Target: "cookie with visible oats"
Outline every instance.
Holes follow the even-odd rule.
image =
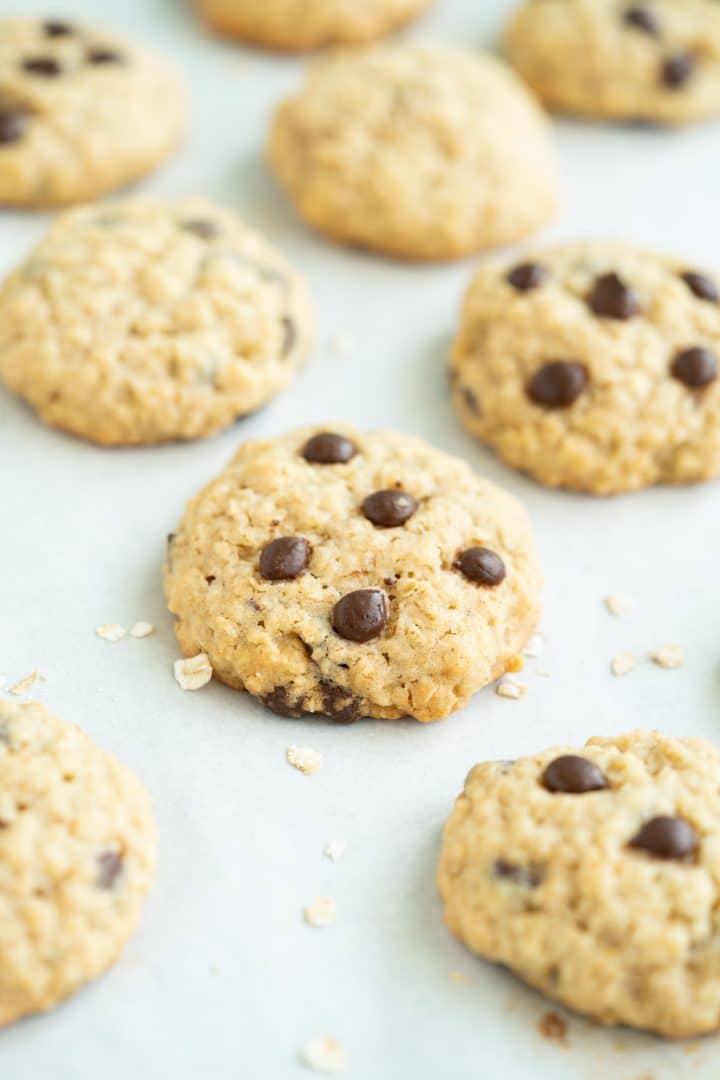
[[[45,422],[104,445],[127,445],[207,437],[263,405],[290,381],[310,346],[312,319],[307,288],[279,253],[231,213],[203,198],[188,198],[173,202],[146,199],[84,208],[62,214],[25,264],[10,275],[0,290],[0,376],[10,390],[28,400]]]
[[[582,749],[559,747],[520,760],[479,764],[470,773],[445,830],[437,875],[449,929],[479,955],[504,965],[550,997],[605,1024],[626,1024],[676,1039],[707,1033],[720,1027],[720,750],[702,740],[670,738],[648,730],[625,735],[590,739]]]
[[[538,251],[521,263],[482,266],[468,291],[450,366],[452,397],[464,426],[512,465],[526,471],[545,485],[605,494],[636,490],[656,483],[685,484],[707,480],[720,473],[720,278],[680,260],[613,242],[587,242]]]
[[[413,437],[387,432],[364,435],[344,424],[329,431],[309,427],[272,440],[246,442],[222,473],[190,503],[170,545],[165,577],[169,609],[177,618],[176,633],[184,654],[206,653],[218,678],[257,697],[273,710],[292,717],[315,712],[346,723],[364,716],[392,719],[408,715],[422,721],[437,720],[464,706],[478,689],[518,664],[518,655],[538,622],[540,579],[529,523],[520,503],[490,482],[475,475],[466,464]]]
[[[177,147],[184,134],[186,122],[185,90],[175,70],[162,58],[116,36],[66,21],[17,18],[0,21],[0,203],[18,206],[47,206],[89,200],[134,181],[151,171]]]
[[[513,18],[506,35],[507,52],[513,65],[546,104],[557,109],[598,117],[677,124],[693,122],[720,113],[720,8],[715,0],[607,0],[533,0],[524,4]]]
[[[154,872],[156,838],[150,798],[136,777],[100,748],[78,727],[59,721],[38,701],[23,705],[0,701],[0,1010],[0,1027],[30,1013],[49,1010],[110,967],[117,959],[135,927]]]
[[[554,213],[557,202],[555,164],[546,119],[533,98],[508,67],[489,55],[441,46],[405,44],[340,53],[315,64],[300,91],[278,107],[267,146],[270,163],[304,219],[336,240],[411,259],[444,259],[515,241],[542,226]]]

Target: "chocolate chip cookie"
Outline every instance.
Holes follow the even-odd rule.
[[[35,207],[91,200],[108,191],[130,183],[152,170],[176,148],[184,133],[186,118],[185,91],[174,69],[157,55],[115,36],[67,21],[18,18],[0,21],[0,204]]]
[[[509,26],[506,40],[508,56],[521,75],[550,107],[592,116],[676,124],[688,123],[720,113],[720,9],[714,0],[580,0],[533,0],[522,7]]]
[[[343,53],[315,64],[299,93],[282,104],[276,114],[268,145],[269,161],[304,219],[339,241],[413,259],[445,259],[518,240],[548,221],[558,204],[555,168],[546,120],[532,97],[509,69],[489,55],[445,47],[408,44]]]
[[[205,199],[193,198],[170,202],[144,200],[72,210],[59,218],[25,264],[13,273],[0,289],[0,377],[10,389],[31,403],[45,422],[104,445],[126,445],[206,437],[261,406],[289,382],[310,348],[312,320],[307,289],[281,255],[231,213]]]
[[[457,411],[468,430],[494,448],[502,458],[546,484],[602,494],[630,491],[658,483],[692,483],[709,479],[720,472],[720,277],[683,261],[613,243],[575,243],[537,253],[518,263],[481,267],[469,290],[450,365],[451,390]]]
[[[611,738],[591,738],[581,750],[561,746],[518,761],[483,763],[472,769],[445,829],[438,879],[449,929],[479,955],[505,965],[531,985],[572,1008],[606,1024],[623,1023],[677,1039],[706,1033],[720,1027],[720,750],[699,739],[675,739],[647,730]]]
[[[30,1013],[48,1010],[113,965],[136,927],[143,900],[153,878],[156,841],[150,798],[135,776],[92,742],[81,730],[56,718],[39,702],[22,705],[0,701],[0,906],[0,1027]]]
[[[455,459],[412,437],[393,433],[361,434],[347,425],[326,429],[306,428],[272,440],[246,442],[223,472],[190,503],[169,547],[165,578],[169,608],[177,617],[176,633],[184,654],[207,653],[217,678],[254,695],[274,711],[291,717],[317,712],[344,723],[361,717],[439,719],[464,706],[477,690],[515,665],[538,619],[540,580],[529,522],[517,501]]]

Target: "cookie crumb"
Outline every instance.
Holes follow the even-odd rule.
[[[292,745],[287,748],[286,755],[288,763],[305,775],[311,775],[316,772],[321,768],[323,759],[321,753],[311,747],[301,747]]]
[[[649,653],[650,659],[657,665],[666,669],[676,669],[684,666],[684,654],[682,646],[671,644]]]
[[[191,658],[182,658],[174,661],[174,677],[182,689],[188,691],[194,691],[204,686],[211,680],[213,671],[206,653],[200,653]]]
[[[525,656],[529,658],[539,658],[542,656],[544,648],[544,640],[541,634],[536,633],[529,640],[523,651]]]
[[[567,1024],[565,1020],[555,1012],[547,1012],[542,1016],[538,1022],[538,1030],[543,1037],[560,1045],[567,1046]]]
[[[111,643],[115,643],[125,637],[127,632],[125,628],[119,624],[114,623],[104,624],[96,628],[95,632],[97,636]]]
[[[142,639],[151,635],[155,632],[155,628],[153,624],[149,622],[140,620],[134,623],[129,632],[131,636],[136,639]]]
[[[539,667],[535,669],[536,675],[542,678],[550,678],[551,676],[550,671],[544,668]]]
[[[627,597],[622,594],[610,594],[604,598],[605,605],[609,613],[615,616],[620,617],[628,614],[632,607],[632,603]]]
[[[336,863],[344,856],[347,846],[347,842],[342,839],[335,839],[328,842],[324,850],[324,855],[333,862]]]
[[[41,678],[39,671],[37,669],[13,685],[9,687],[9,692],[16,696],[21,696],[25,695],[39,678]]]
[[[611,666],[612,674],[618,677],[625,675],[632,671],[637,665],[637,659],[635,655],[628,652],[618,654],[612,659]]]
[[[336,1073],[343,1072],[347,1065],[347,1056],[345,1050],[339,1042],[330,1036],[319,1036],[309,1040],[303,1048],[300,1054],[300,1059],[306,1066],[319,1072]]]
[[[320,928],[332,925],[335,922],[337,913],[336,903],[333,897],[328,896],[322,897],[317,897],[303,909],[303,916],[306,923],[311,926]]]
[[[505,677],[496,685],[496,694],[501,697],[511,700],[518,700],[524,696],[527,692],[527,685],[519,683],[509,678]]]

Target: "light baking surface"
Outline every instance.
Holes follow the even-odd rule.
[[[300,225],[266,173],[260,151],[271,108],[299,80],[303,63],[212,41],[177,0],[65,0],[57,14],[108,24],[162,48],[183,66],[193,89],[193,133],[183,153],[140,188],[168,196],[199,191],[225,202],[267,233],[308,277],[316,298],[319,336],[314,357],[294,385],[262,412],[210,442],[128,451],[105,451],[42,427],[24,405],[0,393],[1,560],[0,671],[12,684],[37,667],[47,678],[31,691],[135,769],[154,795],[161,836],[159,875],[138,934],[114,971],[55,1012],[0,1033],[0,1073],[15,1080],[154,1077],[273,1080],[309,1075],[296,1056],[310,1037],[328,1033],[342,1042],[351,1060],[346,1074],[359,1080],[471,1080],[481,1076],[638,1079],[720,1075],[720,1039],[679,1047],[626,1031],[604,1031],[568,1014],[568,1048],[541,1037],[537,1022],[552,1006],[510,976],[471,957],[445,930],[433,879],[441,828],[469,767],[477,760],[514,758],[548,745],[645,726],[720,740],[718,577],[720,488],[657,490],[607,501],[546,491],[499,464],[458,427],[446,392],[444,360],[473,261],[446,267],[408,266],[334,248]],[[216,683],[184,694],[171,675],[176,646],[159,579],[165,539],[192,493],[218,472],[241,440],[331,418],[419,433],[520,495],[534,520],[547,579],[544,656],[527,664],[528,695],[516,702],[485,691],[464,712],[436,725],[365,722],[347,727],[277,718],[246,697]],[[675,133],[562,121],[556,128],[564,185],[565,208],[548,238],[609,234],[676,252],[698,267],[720,264],[716,226],[720,168],[717,124]],[[493,40],[511,2],[440,0],[414,34],[480,46]],[[47,216],[0,214],[0,269],[10,268],[43,232]],[[685,647],[685,667],[669,671],[645,661],[623,678],[610,674],[611,657],[627,651],[639,655],[672,642]],[[154,622],[156,635],[109,644],[93,633],[101,623]],[[305,925],[302,909],[323,894],[336,898],[337,921],[323,930]],[[323,753],[322,770],[306,777],[285,762],[289,744],[314,747]],[[625,592],[635,604],[621,619],[606,612],[603,596]],[[47,12],[39,0],[2,0],[0,11]],[[336,865],[322,854],[329,840],[346,839],[348,851]],[[330,346],[339,334],[355,343],[346,353]]]

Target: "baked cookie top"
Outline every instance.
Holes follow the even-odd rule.
[[[511,463],[546,484],[605,494],[638,489],[654,483],[689,483],[707,479],[720,472],[720,306],[718,302],[720,278],[682,261],[613,242],[573,243],[536,253],[511,265],[482,266],[468,292],[451,362],[451,382],[454,401],[465,426]]]
[[[134,775],[94,744],[81,729],[56,719],[40,702],[20,705],[0,700],[0,1013],[0,1026],[29,1013],[49,1009],[110,966],[117,958],[136,925],[143,900],[153,877],[156,840],[150,798]]]
[[[555,211],[557,200],[554,160],[546,120],[535,101],[507,67],[489,55],[439,46],[405,44],[337,54],[314,64],[301,91],[281,105],[275,116],[268,145],[269,160],[304,218],[336,239],[409,258],[442,259],[516,240],[542,225]]]
[[[593,116],[677,124],[694,121],[720,112],[720,9],[714,0],[559,0],[533,0],[518,11],[507,30],[506,45],[510,61],[544,101],[552,107]]]
[[[206,437],[259,407],[288,383],[309,349],[312,321],[307,290],[280,254],[230,212],[200,197],[168,202],[147,199],[79,209],[62,215],[24,265],[10,275],[0,290],[0,375],[10,389],[29,400],[45,421],[107,446]]]
[[[529,523],[519,502],[459,461],[414,437],[388,432],[364,435],[344,424],[331,429],[305,428],[275,439],[245,443],[224,471],[190,503],[169,549],[165,583],[169,608],[178,618],[176,634],[185,655],[206,652],[217,677],[258,697],[276,711],[293,716],[317,712],[345,722],[360,717],[438,719],[463,706],[475,691],[513,666],[538,620],[540,579]]]
[[[605,1023],[623,1023],[679,1038],[711,1031],[720,1026],[720,751],[701,739],[675,739],[648,730],[610,738],[591,738],[581,750],[560,746],[514,762],[481,763],[470,773],[445,830],[438,876],[449,928],[478,954],[507,966],[546,994]]]
[[[315,48],[337,43],[368,41],[382,36],[418,15],[429,6],[431,0],[363,0],[362,4],[354,0],[194,0],[198,10],[219,31],[273,48],[296,50]]]
[[[0,204],[43,206],[90,199],[132,181],[152,169],[176,147],[184,133],[186,108],[184,88],[173,68],[160,57],[113,35],[64,21],[19,18],[0,21]]]

